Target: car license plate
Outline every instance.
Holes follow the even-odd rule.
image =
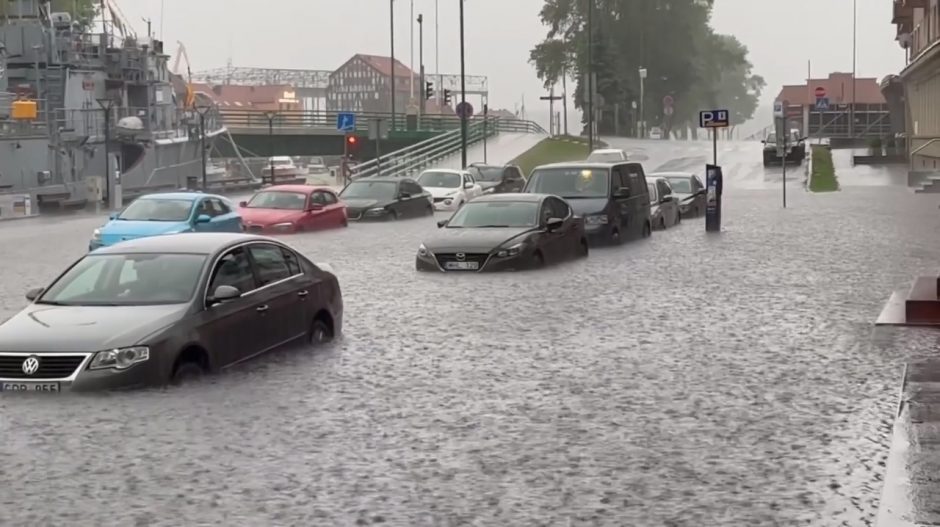
[[[60,392],[60,383],[56,382],[39,383],[37,382],[0,382],[0,392]]]
[[[445,268],[451,270],[476,270],[480,267],[478,262],[446,262]]]

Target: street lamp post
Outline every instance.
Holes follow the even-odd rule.
[[[461,79],[461,100],[463,109],[460,116],[461,122],[461,155],[462,163],[461,167],[467,167],[467,125],[466,98],[465,71],[465,56],[464,15],[464,0],[459,0],[460,41],[460,55],[461,71],[460,75]]]
[[[856,89],[857,35],[857,0],[853,0],[853,27],[852,70],[852,99],[850,109],[849,135],[853,140],[855,136],[855,118],[856,96]]]
[[[587,69],[588,109],[588,131],[589,151],[593,151],[594,147],[594,88],[593,81],[594,77],[593,64],[593,23],[592,23],[594,7],[594,0],[588,0],[587,27],[588,49],[587,51],[588,61]]]
[[[209,104],[194,104],[193,106],[195,110],[199,115],[200,121],[200,144],[202,153],[201,157],[202,161],[202,190],[206,192],[208,188],[207,181],[207,166],[206,131],[206,115],[211,110],[212,106]]]
[[[115,104],[115,100],[108,98],[96,99],[104,114],[105,170],[105,200],[111,200],[111,184],[110,163],[110,128],[112,112]]]
[[[389,0],[390,6],[390,74],[391,96],[391,130],[395,130],[396,114],[396,84],[395,51],[394,26],[394,0]]]
[[[268,111],[264,113],[268,120],[269,128],[269,160],[271,184],[276,184],[275,179],[274,148],[273,135],[273,124],[277,113],[272,111]]]
[[[645,138],[646,125],[645,120],[645,80],[647,76],[647,69],[642,67],[639,69],[640,89],[639,112],[640,115],[638,131],[638,138]]]
[[[423,91],[425,88],[425,68],[423,60],[423,14],[419,14],[417,18],[417,22],[419,26],[419,72],[420,79],[419,86]],[[426,110],[426,97],[424,93],[419,94],[420,99],[418,116],[419,128],[420,129],[421,120]]]

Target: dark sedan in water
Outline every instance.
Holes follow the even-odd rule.
[[[125,242],[91,252],[71,266],[48,287],[31,291],[26,295],[32,304],[0,326],[0,391],[38,391],[49,392],[111,389],[162,385],[223,368],[292,342],[323,343],[342,332],[343,302],[337,278],[277,240],[244,234],[201,233],[160,236]]]
[[[435,214],[432,195],[414,180],[406,178],[369,177],[353,181],[342,190],[338,197],[347,205],[347,215],[349,220],[377,220],[382,221],[424,216]]]
[[[568,204],[556,196],[537,194],[493,194],[479,197],[466,204],[448,220],[439,223],[440,231],[420,245],[416,258],[416,268],[420,271],[458,271],[471,272],[516,270],[541,267],[547,263],[552,263],[588,255],[588,244],[582,219],[574,215]]]

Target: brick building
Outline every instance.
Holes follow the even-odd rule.
[[[391,58],[364,54],[356,54],[331,74],[327,91],[326,107],[328,111],[348,111],[386,113],[391,112],[391,91],[392,63]],[[418,74],[396,59],[395,64],[395,111],[404,115],[413,101],[417,105],[424,91]],[[433,99],[425,102],[425,114],[454,114],[453,110],[448,107],[440,108]],[[412,101],[412,80],[414,84],[415,99]]]
[[[857,77],[853,83],[852,73],[832,73],[825,79],[809,79],[808,83],[799,85],[787,85],[782,88],[774,102],[788,102],[787,114],[790,127],[800,129],[806,136],[849,137],[853,101],[855,121],[854,132],[855,137],[884,137],[892,134],[891,118],[887,102],[877,79]],[[816,109],[816,88],[822,88],[829,103],[829,109],[820,111]]]

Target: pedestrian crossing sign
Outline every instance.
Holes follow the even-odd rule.
[[[815,109],[818,111],[824,111],[829,110],[830,106],[828,97],[821,97],[816,99]]]

